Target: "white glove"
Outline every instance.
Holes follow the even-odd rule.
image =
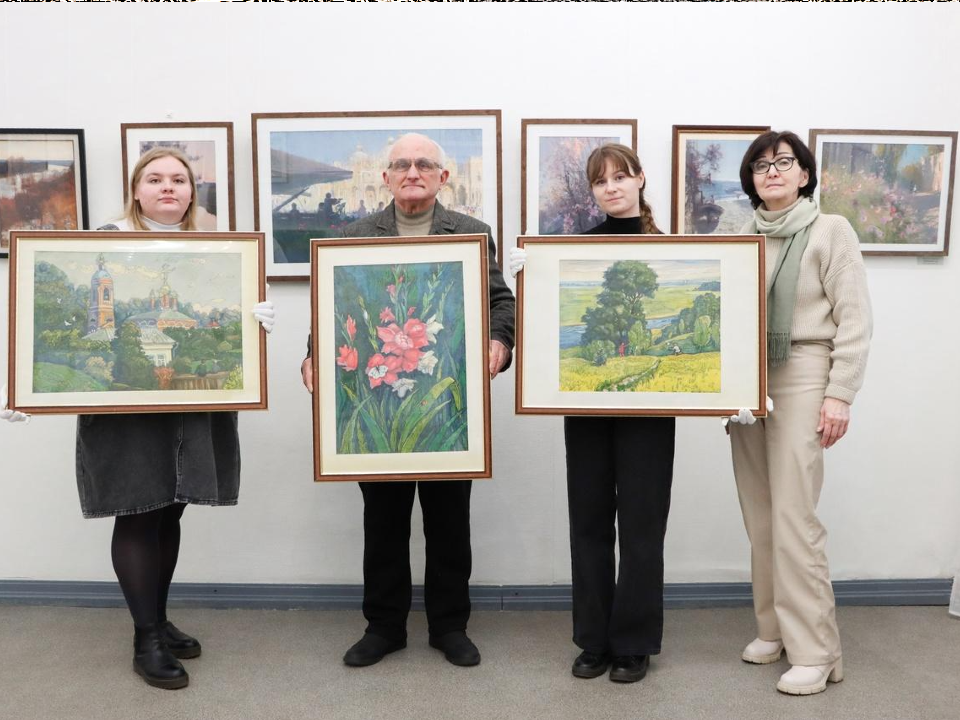
[[[738,413],[733,415],[728,418],[723,418],[721,422],[724,427],[730,422],[745,425],[752,425],[756,422],[756,418],[749,409],[741,408]],[[766,399],[766,406],[768,413],[772,412],[774,408],[773,400],[768,396]]]
[[[252,313],[256,319],[267,333],[271,332],[274,326],[276,319],[276,314],[273,302],[268,300],[256,304],[252,309]]]
[[[512,277],[516,277],[518,273],[522,271],[527,260],[527,251],[522,248],[514,247],[509,249],[509,260],[508,267],[511,273]]]
[[[31,416],[17,411],[7,409],[8,397],[7,385],[3,385],[0,389],[0,420],[5,420],[11,422],[25,422],[29,423]]]

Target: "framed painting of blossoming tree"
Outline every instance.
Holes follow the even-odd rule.
[[[819,183],[814,193],[822,212],[842,215],[848,219],[859,237],[863,255],[915,255],[944,256],[948,254],[950,225],[958,132],[812,129],[810,133],[810,148],[814,151],[819,170]]]
[[[603,219],[603,214],[595,203],[585,171],[587,158],[594,149],[605,143],[619,143],[637,150],[637,121],[625,119],[522,119],[521,124],[521,233],[539,235],[580,234],[598,225]]]
[[[314,463],[316,480],[386,480],[480,478],[491,477],[489,377],[485,360],[488,350],[487,241],[484,235],[447,235],[422,237],[315,240],[311,242],[312,358],[314,366]]]

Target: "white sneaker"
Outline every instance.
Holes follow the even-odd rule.
[[[782,640],[768,641],[757,638],[747,645],[742,653],[742,660],[749,663],[758,664],[768,664],[776,662],[780,659],[784,648]]]
[[[826,689],[827,681],[837,683],[843,681],[842,659],[837,659],[834,663],[817,666],[792,666],[790,670],[782,675],[777,685],[777,690],[783,693],[794,695],[809,695],[822,692]]]

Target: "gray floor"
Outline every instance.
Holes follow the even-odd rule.
[[[775,683],[787,662],[755,667],[738,661],[739,648],[754,635],[751,612],[746,609],[678,610],[667,612],[664,653],[655,659],[646,680],[634,685],[619,685],[602,678],[581,681],[570,676],[569,666],[577,652],[571,643],[568,612],[477,612],[471,620],[470,633],[483,653],[483,664],[474,668],[454,668],[426,644],[424,615],[412,614],[408,648],[367,669],[346,668],[340,661],[344,650],[362,633],[362,620],[358,612],[178,610],[172,619],[203,640],[203,657],[184,662],[192,678],[188,689],[166,692],[148,687],[131,671],[131,629],[126,610],[0,606],[0,717],[4,720],[189,718],[193,720],[237,718],[276,719],[310,718],[339,719],[552,718],[786,719],[797,718],[957,720],[960,716],[960,621],[948,617],[945,607],[851,607],[838,610],[844,646],[846,680],[817,696],[796,699],[775,692]]]

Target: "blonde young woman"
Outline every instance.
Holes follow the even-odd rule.
[[[77,482],[84,518],[115,517],[111,548],[113,566],[135,625],[133,669],[150,685],[171,690],[187,686],[189,677],[180,660],[201,655],[200,641],[179,630],[167,617],[167,596],[178,559],[180,544],[180,519],[187,504],[236,505],[239,490],[240,458],[236,412],[79,415],[77,438]],[[197,185],[185,155],[172,148],[154,148],[138,161],[131,176],[124,218],[102,230],[140,230],[170,232],[195,230]],[[276,320],[272,302],[257,303],[252,312],[268,333]],[[0,417],[11,421],[26,420],[28,416],[5,409]]]
[[[758,635],[742,652],[743,661],[759,664],[777,662],[785,650],[792,667],[780,677],[777,689],[796,696],[822,692],[828,683],[843,680],[842,654],[825,549],[826,531],[815,513],[823,481],[823,450],[831,447],[846,434],[850,420],[850,407],[863,382],[872,328],[871,308],[859,241],[848,221],[841,216],[821,214],[812,197],[817,181],[815,157],[795,133],[770,131],[757,138],[746,151],[740,170],[741,183],[756,211],[753,219],[742,232],[766,234],[768,313],[768,390],[775,411],[759,423],[744,409],[728,425],[739,497],[752,552],[752,583]]]
[[[672,483],[675,439],[675,417],[573,417],[564,418],[573,585],[573,642],[583,650],[571,666],[574,677],[595,679],[610,669],[609,679],[616,682],[636,682],[646,676],[650,655],[660,653],[663,628],[663,549]],[[639,158],[631,148],[618,144],[607,144],[595,149],[588,159],[586,173],[598,205],[606,214],[605,221],[585,234],[589,235],[660,234],[644,196],[646,182]],[[514,247],[510,254],[510,268],[514,275],[524,267],[526,252]],[[619,573],[614,563],[618,532],[620,556]]]

